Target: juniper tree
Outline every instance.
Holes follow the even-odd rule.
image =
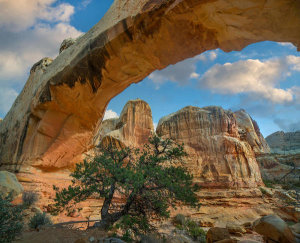
[[[86,160],[82,163],[77,164],[75,171],[71,173],[72,183],[68,188],[60,189],[54,186],[56,193],[55,203],[53,208],[54,212],[71,211],[76,204],[92,196],[104,200],[101,210],[101,220],[96,225],[100,227],[108,227],[120,220],[136,232],[141,231],[146,232],[151,229],[149,222],[154,219],[162,219],[170,217],[169,207],[175,207],[178,203],[189,205],[195,207],[199,206],[195,192],[199,189],[193,183],[193,177],[182,165],[184,157],[187,155],[184,150],[183,145],[178,144],[169,139],[164,140],[157,136],[153,136],[149,138],[149,143],[144,145],[143,149],[135,149],[127,147],[122,148],[118,148],[111,146],[100,146],[98,155],[88,161]]]

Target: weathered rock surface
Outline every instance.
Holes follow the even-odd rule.
[[[212,228],[210,228],[207,233],[206,238],[207,243],[212,243],[217,242],[222,240],[226,240],[231,238],[229,232],[226,228],[214,227]]]
[[[250,116],[245,110],[239,110],[234,113],[236,118],[238,127],[238,131],[242,140],[247,141],[253,150],[255,154],[268,153],[270,153],[270,148],[260,131],[259,127],[256,122]]]
[[[296,243],[296,239],[292,232],[286,223],[280,218],[276,215],[269,215],[261,218],[254,222],[254,223],[253,227],[256,232],[264,236],[266,241],[267,242],[271,241],[275,242],[286,243]]]
[[[181,143],[183,142],[189,155],[186,159],[188,168],[194,175],[195,181],[204,187],[232,188],[249,187],[255,187],[262,184],[260,172],[255,156],[254,150],[263,152],[264,148],[256,134],[251,120],[243,119],[246,115],[245,111],[239,117],[239,121],[233,112],[224,110],[219,107],[207,107],[201,108],[189,106],[160,119],[156,132],[165,138],[170,138]]]
[[[120,145],[135,147],[139,147],[146,143],[147,143],[149,137],[154,131],[151,108],[144,100],[136,99],[138,100],[132,100],[127,102],[123,109],[119,118],[104,120],[101,125],[98,132],[95,137],[95,145],[98,145],[102,143],[120,143]]]
[[[295,182],[299,181],[300,169],[300,154],[286,154],[288,155],[269,153],[270,154],[257,154],[256,158],[259,164],[262,177],[265,180],[273,181],[290,182]]]
[[[0,193],[4,196],[6,196],[11,193],[11,194],[13,198],[17,196],[23,191],[23,187],[22,186],[17,179],[15,175],[15,174],[5,171],[0,171]]]
[[[63,51],[47,68],[38,70],[32,71],[26,85],[1,124],[0,129],[0,160],[1,166],[14,170],[18,170],[21,164],[31,163],[37,159],[39,166],[49,168],[68,167],[80,158],[81,154],[89,149],[92,144],[93,130],[101,120],[109,100],[121,92],[132,83],[136,83],[142,80],[154,70],[164,68],[169,65],[212,49],[220,48],[225,51],[239,50],[252,43],[264,40],[286,42],[291,42],[296,46],[300,46],[300,2],[293,0],[264,1],[256,0],[235,1],[219,0],[204,1],[192,0],[162,0],[158,1],[150,0],[115,0],[110,9],[100,22],[68,48]]]
[[[60,53],[68,48],[76,42],[76,40],[72,38],[67,38],[69,39],[65,39],[62,43],[60,47],[59,52]]]
[[[282,131],[278,131],[266,137],[266,140],[269,145],[271,149],[272,153],[285,154],[283,155],[292,154],[300,154],[300,131],[292,132],[288,132],[286,133]]]

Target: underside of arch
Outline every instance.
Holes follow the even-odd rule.
[[[139,82],[152,72],[196,55],[208,50],[219,48],[227,52],[235,50],[239,50],[252,43],[268,40],[282,42],[291,42],[300,49],[300,2],[295,0],[169,0],[116,0],[103,19],[71,46],[60,54],[53,62],[45,60],[35,65],[24,88],[3,121],[0,126],[0,166],[8,168],[18,170],[21,164],[32,163],[39,165],[61,168],[69,167],[75,162],[81,159],[81,155],[92,147],[92,136],[99,125],[108,102],[131,84]]]

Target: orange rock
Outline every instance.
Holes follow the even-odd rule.
[[[29,163],[39,160],[38,166],[46,168],[61,168],[72,166],[74,162],[80,158],[82,153],[88,151],[92,143],[93,131],[101,121],[106,106],[111,99],[133,83],[139,82],[152,72],[209,50],[220,48],[227,52],[235,50],[239,50],[252,43],[267,40],[271,41],[290,42],[299,47],[300,41],[300,6],[298,1],[292,0],[260,1],[247,0],[239,1],[218,0],[212,1],[186,0],[176,1],[162,0],[158,1],[150,0],[116,0],[101,21],[83,36],[77,39],[75,43],[66,49],[49,65],[45,62],[39,62],[32,71],[25,86],[1,124],[0,129],[0,156],[1,166],[16,171],[20,170],[20,164]]]
[[[186,150],[189,155],[186,159],[186,167],[194,174],[195,182],[203,187],[228,188],[255,187],[262,184],[259,168],[255,156],[254,150],[248,142],[248,136],[244,137],[239,134],[243,127],[234,112],[224,110],[219,107],[207,107],[201,108],[189,106],[160,119],[156,132],[166,138],[171,138],[180,143],[184,143]],[[252,130],[246,129],[255,135],[257,140],[257,147],[261,145],[252,124]]]

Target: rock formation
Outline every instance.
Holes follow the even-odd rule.
[[[201,108],[189,106],[160,119],[156,132],[165,138],[171,138],[178,142],[183,142],[189,155],[187,159],[187,166],[194,175],[195,181],[204,187],[229,188],[252,187],[262,184],[259,168],[255,158],[255,151],[263,152],[265,149],[258,137],[255,130],[251,119],[249,115],[243,111],[236,114],[230,111],[226,111],[219,107],[207,107]]]
[[[9,195],[10,193],[13,198],[14,198],[20,194],[22,191],[23,193],[23,188],[22,186],[17,179],[15,174],[5,171],[0,171],[0,194],[5,197]]]
[[[99,128],[99,132],[97,132],[94,140],[96,145],[103,143],[117,143],[117,144],[134,147],[139,147],[146,143],[147,143],[149,137],[154,131],[151,108],[144,100],[136,99],[138,100],[132,100],[127,102],[123,109],[119,118],[110,119],[103,121]]]
[[[257,160],[260,166],[263,179],[271,181],[275,181],[283,183],[285,182],[294,183],[299,181],[300,165],[300,131],[294,132],[285,133],[282,131],[278,131],[268,136],[266,139],[271,149],[271,153],[257,155]]]
[[[282,131],[278,131],[266,137],[266,140],[269,145],[271,149],[272,153],[285,154],[300,154],[300,131],[292,132],[288,132],[286,133]]]
[[[27,83],[3,121],[0,127],[0,165],[16,171],[20,170],[20,164],[30,164],[36,160],[41,167],[65,168],[79,159],[82,153],[90,149],[94,129],[99,125],[106,107],[109,101],[131,84],[139,82],[156,69],[162,69],[169,65],[209,50],[220,48],[225,51],[239,50],[252,43],[267,40],[271,41],[290,42],[296,46],[300,46],[300,2],[293,0],[264,1],[254,0],[235,1],[221,0],[200,1],[196,0],[115,0],[111,7],[102,20],[84,35],[77,39],[75,43],[66,49],[46,68],[33,68]],[[40,63],[36,67],[44,65]]]
[[[245,110],[240,110],[235,112],[235,118],[236,116],[238,128],[241,139],[248,142],[251,147],[256,155],[258,154],[262,154],[269,153],[270,149],[266,141],[261,133],[259,128],[256,122],[250,116]]]

